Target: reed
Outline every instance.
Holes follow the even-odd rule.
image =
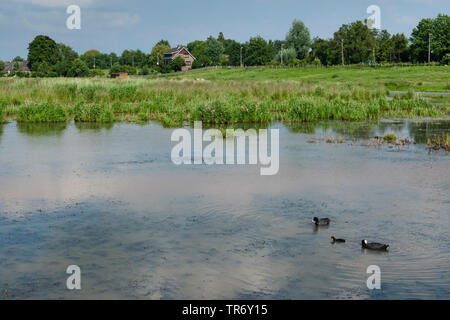
[[[74,115],[74,122],[88,122],[105,123],[109,123],[114,122],[115,119],[111,107],[105,105],[93,104],[87,104],[89,105],[79,103],[75,107],[73,111]]]
[[[308,122],[322,120],[353,120],[376,119],[383,117],[448,117],[450,113],[449,104],[433,105],[426,100],[410,93],[387,102],[385,87],[375,85],[369,88],[362,84],[351,82],[330,82],[316,83],[310,80],[271,79],[264,81],[260,79],[248,80],[248,78],[223,80],[196,81],[195,79],[169,77],[165,79],[132,79],[124,80],[95,78],[89,79],[0,79],[0,99],[3,103],[1,119],[17,117],[18,121],[33,121],[40,122],[73,120],[80,122],[144,121],[151,119],[162,121],[164,126],[179,126],[185,121],[190,122],[198,120],[215,125],[241,123],[265,123],[275,120],[290,122]],[[238,75],[238,70],[234,70],[235,74],[222,71],[224,76]],[[335,79],[343,80],[344,72]],[[239,71],[243,77],[247,72]]]
[[[6,122],[5,113],[4,115],[7,104],[6,101],[0,100],[0,124],[1,124]]]
[[[66,109],[62,106],[58,104],[44,103],[34,103],[25,105],[18,108],[17,115],[17,122],[33,123],[56,122],[65,122],[68,118],[68,114]]]

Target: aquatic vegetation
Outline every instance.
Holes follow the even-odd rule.
[[[58,104],[44,103],[32,103],[34,104],[24,105],[18,108],[17,115],[17,122],[33,122],[37,123],[44,122],[63,122],[67,121],[68,117],[68,113],[64,107]]]
[[[75,106],[74,111],[74,120],[77,122],[89,122],[108,123],[114,121],[114,115],[112,111],[111,107],[105,105],[93,104],[86,105],[80,103]]]
[[[442,149],[448,151],[450,151],[450,135],[446,133],[442,133],[442,137],[438,136],[433,137],[428,139],[427,143],[429,151],[434,150],[438,150]]]
[[[392,134],[386,134],[383,138],[386,142],[391,143],[395,142],[397,139],[396,135],[391,133]]]
[[[141,112],[137,114],[138,121],[144,122],[149,121],[150,118],[148,113],[144,112]]]
[[[0,124],[4,123],[5,121],[6,123],[5,114],[4,116],[4,111],[6,108],[6,101],[0,100]]]
[[[445,117],[450,115],[450,106],[444,98],[442,105],[433,105],[429,100],[415,96],[412,90],[400,98],[390,101],[386,99],[385,77],[398,82],[398,76],[391,71],[379,75],[376,82],[369,86],[363,81],[355,81],[351,69],[328,68],[308,70],[308,79],[297,77],[307,71],[296,69],[275,69],[263,68],[259,70],[219,70],[201,73],[203,81],[197,81],[188,74],[176,77],[168,76],[162,79],[140,78],[121,81],[100,78],[80,79],[0,79],[0,98],[6,105],[3,109],[2,120],[6,117],[15,118],[22,106],[30,103],[42,105],[49,104],[62,106],[70,117],[76,117],[76,121],[142,121],[147,118],[161,121],[166,126],[180,126],[184,121],[191,122],[198,120],[217,125],[240,123],[268,123],[274,120],[292,123],[312,122],[322,120],[374,120],[384,117],[414,118],[419,117]],[[418,69],[412,69],[405,74],[403,69],[399,70],[405,79],[415,74],[414,85],[421,78],[417,75]],[[438,80],[445,81],[447,74],[437,67],[434,74]],[[339,74],[338,80],[333,80],[332,74]],[[433,80],[433,85],[439,86],[441,82]],[[80,109],[79,105],[90,105],[85,109]],[[362,71],[358,76],[370,76]]]

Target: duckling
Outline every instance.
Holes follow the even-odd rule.
[[[324,218],[320,219],[316,217],[315,216],[312,220],[313,223],[317,226],[326,226],[330,224],[330,219],[328,218]]]
[[[363,239],[361,243],[362,243],[362,248],[374,250],[388,250],[386,249],[390,246],[386,244],[376,243],[368,243],[367,240]]]
[[[331,236],[332,241],[333,243],[337,242],[340,243],[344,243],[347,241],[344,239],[335,238],[334,236]]]

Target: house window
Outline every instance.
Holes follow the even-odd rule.
[[[186,61],[186,66],[191,66],[191,61]]]
[[[189,56],[188,54],[184,54],[184,58],[186,59],[190,57]]]

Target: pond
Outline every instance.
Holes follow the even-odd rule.
[[[259,167],[254,165],[173,165],[170,156],[173,144],[170,140],[172,130],[152,122],[145,125],[118,123],[113,125],[69,124],[24,125],[11,122],[0,127],[0,299],[316,299],[450,299],[450,154],[444,150],[428,152],[426,143],[429,137],[450,133],[450,120],[416,121],[399,120],[372,122],[329,122],[289,125],[275,123],[270,127],[280,129],[280,162],[278,175],[261,177]],[[386,145],[366,147],[368,139],[387,133],[408,138],[417,142],[399,148]],[[82,290],[66,290],[66,268],[70,265],[81,266]],[[369,290],[366,284],[369,265],[378,265],[381,271],[381,290]],[[361,249],[361,239],[390,244],[389,252],[374,252]],[[331,218],[331,226],[316,229],[310,220],[315,216]],[[347,239],[346,243],[330,244],[331,235]],[[345,138],[343,143],[326,143],[329,136]]]

